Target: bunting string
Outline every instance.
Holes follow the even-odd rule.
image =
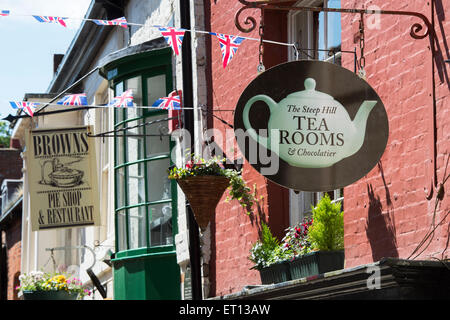
[[[47,103],[28,101],[9,101],[10,105],[15,109],[26,109],[21,105],[26,105],[30,107],[35,109],[40,106],[44,105],[51,106],[57,106],[61,107],[63,105],[56,103]],[[91,105],[88,104],[79,106],[84,108],[60,109],[62,110],[73,111],[91,109],[109,109],[112,107],[108,104],[104,105]],[[163,109],[162,107],[154,106],[132,105],[134,106],[120,107],[116,107],[123,109],[155,109],[153,110],[159,109],[159,110]],[[234,112],[236,109],[228,109],[214,108],[210,111],[219,111]],[[179,110],[203,110],[202,108],[198,107],[183,107]],[[38,112],[34,112],[34,114],[38,114]],[[164,110],[170,110],[170,108]],[[77,106],[75,105],[69,105],[72,106]]]
[[[99,109],[110,108],[114,105],[111,103],[104,105],[74,104],[51,103],[47,103],[28,101],[9,101],[9,103],[13,109],[20,109],[24,111],[28,116],[32,117],[36,115],[44,115],[54,113],[77,111],[92,109]],[[116,108],[123,109],[127,109],[131,110],[136,109],[171,110],[201,110],[202,112],[206,112],[206,106],[196,107],[187,107],[173,108],[172,106],[164,107],[160,105],[144,106],[133,105],[131,106],[115,106]],[[40,113],[36,112],[36,109],[42,105],[51,106],[71,106],[77,108],[68,108],[56,110],[50,111],[52,112]],[[223,107],[209,109],[207,112],[212,111],[216,111],[233,112],[236,110],[231,108]],[[170,100],[170,96],[166,98],[162,98],[157,100],[158,101],[165,99]],[[66,99],[66,96],[62,99],[62,100]],[[84,96],[84,93],[79,95]]]
[[[111,108],[109,107],[124,108],[159,109],[166,110],[182,110],[182,105],[178,90],[173,91],[166,97],[159,98],[150,106],[139,106],[135,105],[132,89],[128,89],[119,96],[115,97],[106,105],[88,105],[86,93],[74,94],[69,94],[64,96],[55,103],[53,103],[57,98],[52,99],[50,102],[44,103],[29,101],[9,101],[10,105],[15,109],[21,109],[28,115],[32,117],[37,114],[36,109],[42,105],[44,106],[38,110],[40,111],[51,105],[62,106],[74,106],[83,107],[83,109],[96,108]],[[198,108],[183,108],[186,110],[190,109],[194,110]],[[66,111],[75,111],[78,109],[74,108]],[[218,111],[226,111],[222,109],[218,109]],[[57,95],[61,96],[62,94]]]
[[[232,51],[229,55],[223,54],[227,59],[225,66],[227,65],[237,50],[237,46],[244,40],[261,41],[261,39],[239,36],[200,30],[177,28],[168,26],[141,24],[128,22],[124,16],[116,19],[110,20],[83,18],[72,18],[68,17],[46,16],[11,14],[9,10],[1,10],[0,17],[16,16],[27,17],[32,17],[37,21],[43,23],[55,23],[67,28],[66,20],[75,20],[92,22],[98,25],[109,26],[119,26],[125,28],[132,26],[158,28],[167,42],[172,48],[175,54],[179,54],[185,31],[186,32],[205,34],[219,38],[222,53],[225,49]],[[266,43],[295,47],[295,44],[262,39],[262,41]],[[231,41],[231,47],[228,47],[228,43],[220,41],[222,39],[226,38],[235,39]]]
[[[100,26],[117,26],[125,28],[132,26],[158,28],[167,43],[172,48],[174,55],[179,55],[181,51],[181,47],[185,32],[204,34],[214,36],[218,39],[222,56],[222,62],[223,68],[226,68],[236,54],[239,47],[244,40],[261,41],[260,39],[219,33],[193,29],[187,29],[164,26],[133,23],[128,22],[124,17],[111,20],[49,16],[11,14],[9,10],[0,10],[0,19],[11,16],[33,17],[38,23],[52,23],[57,24],[63,27],[67,27],[66,20],[80,20],[94,23]],[[56,105],[71,106],[83,106],[83,109],[109,107],[134,108],[177,110],[181,109],[181,103],[180,98],[174,90],[168,97],[163,97],[159,99],[151,106],[136,106],[133,102],[133,96],[131,90],[128,90],[120,96],[116,97],[106,106],[88,105],[86,94],[82,93],[78,94],[67,95],[57,102]],[[22,109],[28,116],[32,117],[40,112],[50,105],[55,105],[53,102],[59,99],[64,94],[78,83],[98,69],[98,66],[48,102],[44,103],[26,101],[9,101],[10,105],[15,109]],[[264,42],[278,45],[291,46],[296,50],[296,45],[288,43],[280,42],[269,40],[262,40]],[[233,110],[216,109],[219,111],[235,111]],[[187,110],[196,108],[182,108]],[[70,109],[69,111],[74,111],[77,109]]]

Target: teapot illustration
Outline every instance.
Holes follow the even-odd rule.
[[[345,107],[328,94],[315,90],[316,82],[313,78],[307,78],[304,82],[305,90],[291,93],[278,103],[268,96],[261,94],[255,96],[248,100],[243,109],[243,122],[248,133],[253,139],[266,148],[278,154],[278,156],[292,166],[307,168],[322,168],[331,166],[339,161],[356,153],[363,146],[367,120],[371,111],[378,102],[374,100],[366,100],[362,102],[355,117],[352,122]],[[268,105],[270,112],[267,137],[261,136],[252,128],[249,118],[249,113],[253,104],[258,101],[263,101]]]

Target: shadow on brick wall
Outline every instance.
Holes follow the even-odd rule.
[[[389,210],[384,215],[379,195],[375,195],[372,185],[368,183],[367,188],[369,199],[368,217],[366,227],[366,234],[371,248],[373,261],[378,261],[385,257],[391,257],[398,258],[397,243],[395,233],[395,227],[393,222],[391,219]]]
[[[450,82],[448,73],[447,73],[445,60],[450,59],[449,45],[446,40],[445,28],[443,22],[446,18],[444,8],[441,0],[434,0],[435,14],[438,20],[434,22],[438,24],[438,26],[435,26],[436,37],[434,40],[435,50],[435,61],[437,72],[439,76],[441,82],[446,82],[449,89],[450,89]],[[443,48],[442,49],[439,43],[439,38],[442,39]]]

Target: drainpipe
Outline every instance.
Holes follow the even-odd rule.
[[[200,244],[198,226],[194,218],[192,210],[188,204],[186,210],[188,216],[189,248],[191,272],[192,296],[193,300],[202,300],[201,259]],[[184,106],[193,106],[193,88],[192,69],[191,36],[189,32],[186,32],[184,36],[184,40],[182,44],[182,71]],[[190,1],[183,0],[179,0],[181,28],[191,30],[190,11]],[[184,122],[184,126],[188,131],[191,137],[194,137],[194,117],[193,110],[189,110],[183,109]],[[191,150],[194,150],[194,139],[191,139]]]

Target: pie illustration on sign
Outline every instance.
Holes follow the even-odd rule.
[[[83,183],[82,180],[84,173],[83,171],[77,169],[71,168],[66,165],[62,164],[59,159],[55,158],[54,159],[41,162],[41,179],[40,184],[51,185],[55,187],[59,187],[67,188],[77,186]],[[80,160],[71,162],[72,163],[77,162]]]

